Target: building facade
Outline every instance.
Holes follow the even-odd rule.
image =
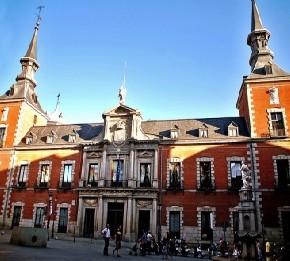
[[[120,89],[119,100],[115,107],[103,113],[103,122],[91,124],[63,124],[57,105],[54,113],[49,115],[43,111],[35,91],[37,84],[34,75],[38,68],[36,47],[39,22],[37,22],[27,53],[21,60],[22,71],[16,78],[16,83],[0,97],[0,222],[3,227],[25,226],[46,227],[52,233],[75,233],[84,237],[101,237],[101,231],[108,222],[113,231],[121,224],[125,241],[134,241],[139,238],[143,230],[150,230],[154,236],[162,237],[168,235],[184,238],[191,243],[217,241],[222,237],[231,242],[237,238],[241,221],[245,230],[248,217],[240,207],[239,192],[243,185],[242,169],[245,165],[251,178],[254,225],[247,232],[257,232],[275,241],[290,243],[290,173],[290,144],[288,123],[290,119],[290,75],[275,63],[272,51],[268,47],[270,32],[263,27],[256,3],[252,1],[251,31],[246,39],[251,51],[250,61],[251,73],[243,79],[237,99],[238,117],[228,117],[197,119],[182,119],[158,121],[144,121],[140,111],[125,105],[126,89],[124,85]]]

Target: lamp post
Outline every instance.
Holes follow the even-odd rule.
[[[52,194],[53,193],[49,192],[49,197],[48,212],[48,220],[47,224],[48,236],[48,242],[49,240],[49,233],[50,223],[50,219],[52,211]]]
[[[54,223],[56,215],[57,206],[57,202],[58,198],[56,196],[55,199],[55,204],[53,214],[53,220],[52,229],[51,238],[54,238]]]

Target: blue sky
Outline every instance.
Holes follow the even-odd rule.
[[[238,116],[238,112],[235,106],[243,76],[250,73],[249,59],[250,55],[250,48],[246,43],[247,36],[250,32],[251,0],[92,0],[0,0],[0,31],[1,35],[0,46],[0,93],[2,94],[15,82],[15,78],[21,70],[19,60],[26,52],[33,33],[36,20],[37,6],[44,5],[38,40],[38,60],[40,67],[35,76],[38,83],[37,90],[38,96],[44,110],[49,113],[54,110],[58,93],[60,93],[60,108],[67,123],[102,122],[102,113],[118,104],[118,91],[123,82],[124,74],[124,65],[126,61],[126,86],[127,90],[126,105],[140,110],[145,120],[202,118]],[[271,32],[269,47],[274,53],[274,61],[285,70],[290,72],[290,18],[290,1],[256,0],[264,27]]]

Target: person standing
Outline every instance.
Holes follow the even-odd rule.
[[[265,251],[266,261],[270,261],[271,257],[271,247],[270,243],[268,239],[264,240],[266,241],[265,247]]]
[[[119,249],[121,249],[121,243],[122,237],[121,226],[119,226],[115,235],[115,241],[116,245],[114,250],[113,251],[113,256],[115,255],[115,251],[117,251],[117,257],[121,257],[119,253]]]
[[[262,248],[261,244],[257,238],[256,243],[257,254],[258,260],[262,260]]]
[[[110,236],[110,228],[109,224],[107,224],[105,229],[102,230],[102,234],[105,242],[105,245],[103,251],[103,255],[109,256],[108,251]]]

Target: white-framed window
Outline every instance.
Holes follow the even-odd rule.
[[[10,108],[6,106],[6,108],[5,106],[2,110],[1,121],[7,121],[9,109]]]
[[[213,240],[213,230],[215,226],[215,218],[216,208],[207,206],[202,206],[204,207],[198,207],[197,210],[197,217],[198,229],[200,232],[200,240]]]
[[[73,161],[63,161],[62,163],[62,167],[60,176],[61,182],[61,187],[71,188],[73,179],[74,174],[75,162]]]
[[[172,190],[182,190],[183,188],[183,164],[181,159],[179,158],[171,158],[167,160],[167,189]]]
[[[202,190],[215,189],[214,169],[214,159],[212,158],[204,157],[202,158],[197,158],[197,179],[198,189]]]
[[[271,138],[272,137],[281,137],[288,136],[288,128],[286,120],[285,109],[281,109],[273,108],[274,109],[269,109],[267,110],[268,116],[268,121],[270,133]]]
[[[234,157],[227,157],[228,176],[228,188],[230,189],[237,190],[241,188],[243,186],[242,175],[241,171],[242,161],[245,161],[244,157],[232,156]]]
[[[184,220],[183,207],[175,206],[171,206],[166,208],[167,215],[167,229],[172,237],[181,238],[186,236],[184,235],[183,234],[183,224]]]
[[[4,142],[6,137],[6,126],[0,125],[0,147],[3,147],[4,146]]]
[[[50,161],[41,161],[39,164],[39,169],[37,185],[38,187],[47,188],[49,187],[50,183],[51,176],[52,162]]]
[[[19,166],[18,179],[18,184],[17,182],[18,187],[26,187],[26,184],[28,179],[28,175],[29,167],[28,163],[24,163]]]

